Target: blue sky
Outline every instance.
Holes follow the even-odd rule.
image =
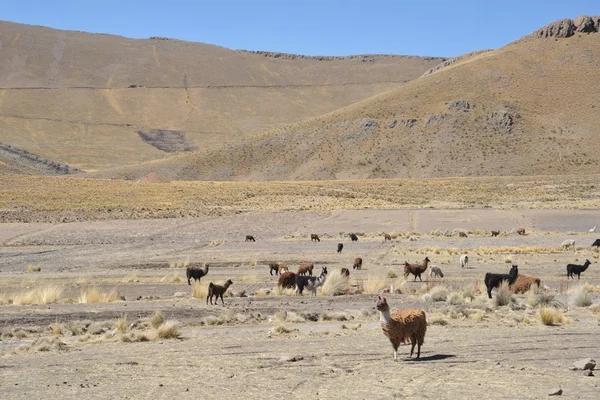
[[[314,1],[222,0],[207,1],[161,0],[102,0],[21,0],[2,3],[0,18],[4,20],[64,29],[113,34],[137,38],[161,36],[214,44],[234,49],[264,50],[315,55],[341,55],[374,53],[417,55],[455,56],[466,52],[488,48],[497,48],[521,37],[548,23],[561,18],[574,18],[580,14],[600,15],[600,0],[457,0],[453,1],[429,0]]]

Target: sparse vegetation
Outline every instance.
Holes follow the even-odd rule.
[[[80,293],[78,299],[78,303],[104,303],[113,302],[119,300],[119,295],[115,288],[109,292],[104,292],[95,287],[88,287]]]
[[[381,276],[369,275],[362,283],[362,293],[367,294],[378,294],[380,293],[389,286],[389,282],[387,278]]]
[[[508,281],[504,280],[501,284],[496,291],[496,294],[494,298],[494,304],[499,307],[500,306],[505,306],[511,303],[514,299],[513,295],[509,287]]]
[[[321,290],[321,296],[331,296],[344,295],[350,293],[350,278],[344,275],[335,273],[328,274],[324,283]]]
[[[574,306],[579,307],[589,307],[592,303],[592,299],[590,294],[584,286],[579,286],[576,290],[572,296],[571,295],[570,301]]]

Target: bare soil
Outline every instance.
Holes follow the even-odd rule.
[[[359,210],[244,214],[222,217],[82,222],[62,224],[0,224],[0,295],[24,291],[52,282],[65,289],[59,303],[23,306],[7,304],[0,306],[0,385],[3,398],[213,398],[334,398],[338,399],[441,398],[545,398],[552,387],[561,387],[568,398],[597,399],[599,380],[568,368],[583,357],[600,358],[598,347],[600,290],[590,292],[594,306],[576,308],[570,299],[578,283],[600,288],[599,254],[589,247],[599,234],[587,232],[600,218],[599,211],[470,209],[466,210]],[[300,262],[315,262],[317,275],[323,265],[332,273],[351,265],[357,255],[364,259],[363,270],[351,270],[351,283],[357,291],[369,277],[385,277],[391,269],[401,276],[403,261],[418,262],[426,256],[446,274],[442,281],[423,276],[423,284],[410,277],[400,294],[388,294],[392,308],[423,308],[430,322],[420,360],[408,359],[409,347],[400,347],[398,363],[392,361],[392,348],[379,327],[374,294],[335,296],[256,296],[258,289],[274,289],[276,277],[269,275],[268,262],[285,262],[294,270]],[[452,291],[476,286],[487,272],[507,272],[510,264],[518,264],[520,273],[541,278],[544,293],[554,294],[567,322],[547,327],[539,321],[538,308],[527,305],[527,295],[519,295],[511,306],[496,307],[483,293],[462,305],[428,301],[421,294],[440,283]],[[118,340],[84,340],[68,331],[53,336],[51,324],[101,323],[126,317],[129,325],[144,320],[159,308],[167,320],[179,321],[180,338],[128,343]],[[212,306],[192,297],[185,275],[184,265],[211,265],[201,283],[234,281],[224,305]],[[91,285],[105,291],[116,289],[124,301],[80,304],[70,301]],[[565,265],[570,262],[583,263],[587,258],[593,263],[578,282],[566,280]],[[430,234],[434,230],[465,230],[469,238]],[[577,250],[561,250],[560,243],[567,238],[576,240]],[[459,268],[459,252],[470,255],[469,268]],[[384,243],[382,232],[406,233]],[[527,229],[526,237],[511,233],[517,226]],[[47,349],[36,345],[43,337],[53,343]],[[504,232],[494,239],[486,233],[493,228]],[[359,242],[350,242],[348,232],[359,233]],[[310,242],[310,233],[320,234],[321,242]],[[28,266],[41,266],[41,272],[26,272]],[[244,242],[246,234],[254,235],[256,242]],[[345,243],[342,254],[335,253],[339,242]],[[297,361],[281,361],[282,356],[295,356]],[[7,334],[24,331],[24,338]],[[209,325],[211,317],[222,325]],[[476,312],[485,315],[479,320],[473,317]],[[504,248],[512,251],[483,251]],[[175,274],[182,280],[170,282]]]

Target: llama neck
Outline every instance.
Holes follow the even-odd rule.
[[[380,321],[382,325],[387,325],[391,324],[393,320],[392,320],[389,308],[383,311],[380,311]]]
[[[588,268],[590,264],[586,262],[587,263],[584,263],[582,267],[581,272],[583,272]]]
[[[227,290],[227,289],[230,285],[231,283],[230,282],[226,282],[223,287],[224,287],[225,290]]]

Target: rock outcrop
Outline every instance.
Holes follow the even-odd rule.
[[[574,20],[570,19],[565,19],[559,20],[545,26],[534,33],[535,36],[539,38],[547,38],[551,37],[562,38],[568,38],[578,32],[585,33],[597,33],[600,29],[600,16],[591,16],[583,15],[578,17]]]

